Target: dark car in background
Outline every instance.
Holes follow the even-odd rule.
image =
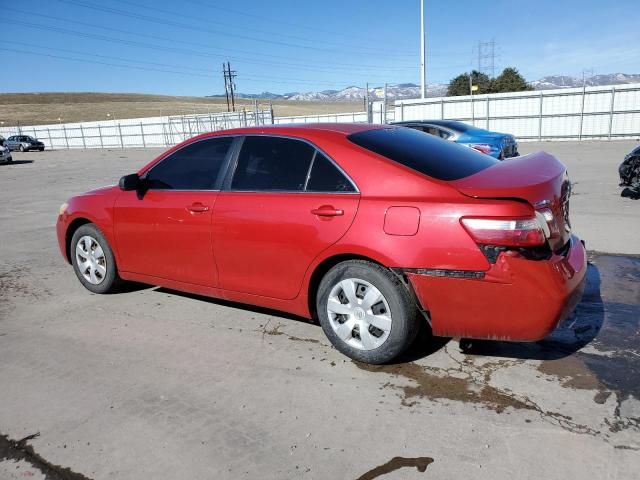
[[[518,145],[514,136],[509,134],[494,132],[469,125],[462,122],[449,120],[418,120],[414,121],[393,122],[394,124],[411,128],[425,132],[453,142],[467,146],[498,159],[508,158],[518,156]]]
[[[33,137],[25,135],[16,135],[10,137],[5,141],[5,145],[11,150],[18,150],[22,152],[27,151],[33,150],[44,151],[45,147],[45,144]]]

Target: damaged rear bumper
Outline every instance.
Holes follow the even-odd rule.
[[[420,304],[430,315],[434,335],[486,339],[517,341],[537,341],[547,336],[563,320],[569,316],[581,299],[585,284],[587,266],[586,251],[581,241],[572,235],[570,246],[564,255],[553,255],[549,260],[530,260],[512,252],[502,253],[488,271],[464,276],[457,274],[450,275],[439,273],[435,275],[428,271],[405,271]]]

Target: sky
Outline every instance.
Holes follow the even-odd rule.
[[[4,67],[0,76],[0,92],[127,92],[198,96],[224,93],[222,63],[228,61],[237,73],[236,88],[242,93],[317,91],[356,86],[420,82],[420,0],[296,0],[179,0],[0,0],[3,22],[0,37],[0,58]],[[426,0],[427,83],[445,83],[458,74],[478,67],[478,43],[495,40],[495,73],[507,66],[517,67],[529,82],[547,75],[581,76],[584,69],[598,73],[640,73],[640,35],[638,31],[637,0],[587,0],[469,1]]]

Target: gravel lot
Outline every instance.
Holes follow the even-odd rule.
[[[575,185],[571,208],[574,230],[586,240],[590,255],[587,292],[575,315],[547,339],[532,345],[477,341],[468,355],[461,353],[456,340],[427,339],[398,365],[372,367],[356,364],[332,349],[317,325],[282,314],[151,287],[111,296],[96,296],[85,290],[58,253],[54,225],[59,205],[73,194],[115,181],[153,158],[160,150],[97,150],[14,153],[15,164],[0,167],[0,478],[105,479],[236,479],[241,478],[394,479],[529,479],[637,478],[640,463],[640,256],[640,202],[619,197],[617,167],[633,142],[605,142],[521,144],[522,153],[544,149],[566,162]]]

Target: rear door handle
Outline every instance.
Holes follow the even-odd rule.
[[[187,207],[186,206],[187,210],[193,213],[203,213],[208,211],[209,207],[208,206],[198,202]]]
[[[337,209],[332,206],[328,205],[324,205],[320,207],[312,210],[311,209],[311,213],[318,216],[329,217],[340,216],[344,215],[344,211],[341,209]]]

